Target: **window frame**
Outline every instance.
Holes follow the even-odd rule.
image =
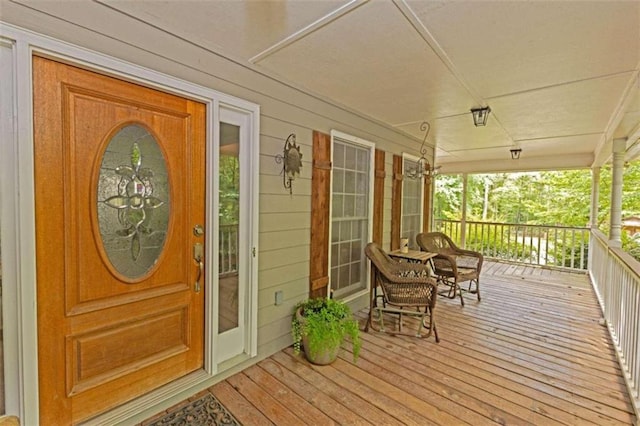
[[[375,161],[375,143],[352,135],[335,130],[331,130],[331,160],[332,164],[330,176],[329,191],[329,238],[327,250],[328,250],[328,294],[332,294],[333,290],[331,286],[332,278],[332,243],[331,238],[333,230],[333,191],[334,169],[333,165],[334,153],[334,146],[336,139],[368,150],[368,180],[367,218],[366,235],[361,239],[365,244],[372,239],[373,232]],[[361,258],[364,265],[360,282],[364,287],[338,298],[343,301],[347,302],[369,293],[370,289],[370,268],[364,254],[364,246],[363,244]]]
[[[403,176],[402,185],[402,197],[400,205],[400,218],[399,235],[402,239],[405,232],[404,228],[405,216],[404,210],[405,198],[408,192],[405,183],[409,179],[405,173],[405,167],[408,161],[416,163],[419,161],[419,157],[408,153],[402,152],[402,172]],[[425,178],[424,176],[418,179],[414,179],[420,181],[419,192],[418,190],[419,196],[419,227],[417,233],[423,232],[424,214],[425,188]],[[409,238],[409,248],[418,249],[415,241]]]

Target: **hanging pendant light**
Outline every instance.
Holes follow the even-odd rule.
[[[474,125],[477,127],[481,126],[485,126],[487,121],[488,116],[491,111],[490,107],[486,106],[488,107],[480,108],[475,108],[471,109],[471,112],[473,117]]]

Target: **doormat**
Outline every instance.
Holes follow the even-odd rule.
[[[147,426],[181,426],[185,425],[194,426],[219,426],[239,426],[240,424],[213,395],[208,394],[200,398],[174,410],[169,413],[162,418]]]

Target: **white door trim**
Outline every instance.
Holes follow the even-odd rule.
[[[218,366],[223,362],[225,366],[242,361],[257,354],[257,278],[253,272],[257,271],[258,260],[257,249],[258,240],[257,229],[257,200],[259,156],[259,149],[250,112],[233,106],[221,103],[218,110],[220,122],[236,125],[240,130],[239,152],[240,170],[240,210],[238,238],[238,255],[241,260],[238,279],[239,319],[238,327],[219,333],[217,316],[210,322],[215,328],[208,335],[212,336],[213,344],[211,348]],[[219,173],[213,173],[210,188],[214,207],[209,213],[210,229],[219,230],[217,208],[219,201]],[[214,144],[214,148],[209,155],[209,159],[215,170],[219,170],[219,144]],[[218,301],[219,279],[217,274],[212,273],[210,281],[214,300]],[[209,233],[208,247],[215,248],[219,247],[218,232]],[[213,271],[218,271],[218,257],[213,249],[209,252],[215,254],[210,262]],[[240,356],[230,363],[225,361]]]
[[[7,396],[7,412],[19,416],[22,424],[38,424],[39,416],[36,270],[35,247],[35,223],[33,165],[32,57],[34,53],[76,66],[202,102],[207,105],[207,151],[212,149],[217,128],[220,102],[246,111],[251,115],[252,137],[258,143],[260,110],[258,105],[220,92],[57,40],[8,24],[0,22],[0,37],[5,45],[13,46],[12,62],[13,76],[11,96],[13,102],[11,131],[14,136],[0,148],[0,167],[4,169],[2,189],[2,228],[3,260],[8,260],[9,264],[3,264],[3,309],[5,334],[12,340],[10,344],[5,341],[5,365],[12,364],[6,382],[5,396],[16,395],[15,399]],[[109,424],[124,422],[152,406],[163,404],[170,405],[197,389],[211,385],[218,368],[209,344],[205,342],[205,364],[203,369],[95,419],[96,423]],[[211,318],[217,317],[212,292],[208,292],[205,310],[206,329],[210,330]],[[253,356],[257,351],[257,324],[254,318],[251,349]],[[253,289],[252,307],[257,307],[257,290]],[[256,188],[254,222],[257,227],[257,192]],[[251,234],[255,237],[252,244],[257,247],[257,229],[252,229]],[[257,189],[257,172],[253,182]],[[252,274],[257,275],[256,266]]]
[[[4,355],[4,384],[5,410],[7,414],[17,415],[21,412],[19,391],[22,372],[18,370],[18,346],[20,340],[18,318],[18,288],[16,284],[19,271],[17,267],[21,242],[17,237],[20,224],[20,216],[16,213],[20,201],[16,190],[18,153],[17,148],[17,124],[16,105],[17,95],[15,86],[17,47],[13,41],[0,38],[0,73],[3,77],[0,82],[0,229],[2,236],[2,258],[3,262],[2,273],[3,284],[2,293],[2,312]]]

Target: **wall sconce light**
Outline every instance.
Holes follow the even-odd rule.
[[[426,157],[427,150],[425,146],[426,141],[428,135],[430,131],[430,125],[427,121],[421,122],[420,130],[425,132],[425,136],[424,136],[420,150],[420,157],[417,162],[415,168],[407,170],[404,173],[405,176],[411,179],[420,179],[424,177],[428,180],[434,173],[435,168],[432,167]]]
[[[486,106],[488,107],[480,108],[475,108],[471,109],[471,112],[473,116],[474,125],[477,127],[481,126],[485,126],[487,121],[488,116],[491,111],[490,107]]]
[[[515,149],[510,149],[511,157],[511,158],[515,160],[519,159],[522,151],[522,149],[518,148],[513,148]]]
[[[285,189],[289,189],[290,194],[292,194],[292,182],[295,178],[296,174],[299,175],[302,165],[301,161],[302,155],[300,151],[300,147],[296,145],[296,136],[293,132],[286,139],[283,150],[283,154],[278,154],[274,157],[277,164],[284,164],[281,173],[283,176],[283,185]]]

